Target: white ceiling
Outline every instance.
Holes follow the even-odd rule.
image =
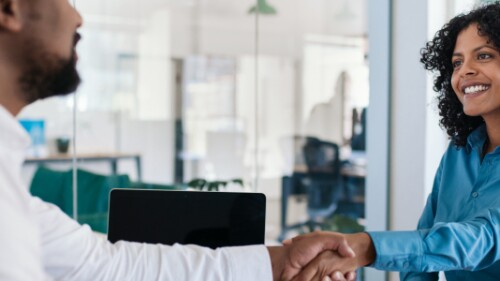
[[[220,22],[225,25],[229,20],[238,27],[237,21],[243,21],[245,25],[249,20],[253,22],[253,16],[248,14],[249,8],[255,4],[256,0],[75,0],[77,9],[83,14],[89,24],[94,20],[113,19],[121,21],[125,24],[135,21],[140,21],[148,18],[157,11],[167,9],[173,14],[180,14],[191,17],[198,16],[203,21]],[[278,30],[286,30],[294,26],[299,26],[305,31],[315,33],[358,36],[366,34],[367,0],[267,0],[269,4],[276,8],[278,13],[274,15],[260,17],[262,24],[271,29]]]

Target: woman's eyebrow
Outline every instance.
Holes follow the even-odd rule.
[[[491,49],[496,51],[498,50],[494,47],[488,44],[484,44],[486,45],[482,45],[477,47],[472,50],[472,52],[476,52],[484,48],[486,48]],[[454,57],[457,56],[461,57],[464,55],[460,52],[454,52],[452,56]]]
[[[484,48],[490,48],[488,49],[498,50],[492,46],[488,44],[484,44],[486,45],[482,45],[474,49],[473,51],[476,52]]]

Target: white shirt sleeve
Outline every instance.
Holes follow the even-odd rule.
[[[19,281],[46,280],[50,280],[43,269],[41,257],[41,251],[39,243],[37,229],[32,221],[26,203],[24,206],[16,203],[17,198],[10,197],[0,185],[0,280]]]
[[[1,138],[6,138],[4,134],[5,128],[0,126],[0,238],[0,280],[19,281],[46,280],[50,280],[43,268],[39,233],[28,202],[30,196],[26,189],[24,189],[19,174],[19,168],[22,160],[12,155],[12,148],[5,145],[6,141]],[[0,106],[0,116],[2,109]],[[2,121],[0,117],[0,125]]]
[[[56,280],[151,280],[198,281],[232,280],[239,281],[272,280],[271,263],[267,249],[263,246],[230,247],[213,250],[208,248],[191,245],[177,245],[170,246],[135,243],[122,241],[112,244],[97,234],[93,233],[89,227],[80,225],[67,216],[55,206],[44,202],[34,196],[31,201],[31,206],[37,216],[42,242],[43,263],[46,271]]]

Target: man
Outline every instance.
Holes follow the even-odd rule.
[[[276,247],[253,246],[224,248],[215,250],[194,246],[169,246],[122,242],[112,244],[93,234],[88,226],[82,226],[69,218],[56,207],[31,196],[20,177],[24,151],[29,144],[29,138],[14,117],[27,105],[37,100],[57,95],[67,94],[74,91],[79,83],[79,77],[75,67],[77,56],[74,49],[79,39],[76,31],[82,23],[81,15],[65,0],[0,0],[0,206],[0,280],[177,280],[289,280],[298,274],[301,269],[320,253],[327,249],[334,249],[328,254],[352,257],[353,253],[342,236],[302,240],[288,246]],[[344,276],[337,272],[338,279],[343,280]]]

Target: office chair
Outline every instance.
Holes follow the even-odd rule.
[[[304,145],[302,151],[307,169],[306,173],[301,177],[301,184],[306,188],[308,221],[289,226],[283,227],[282,232],[279,238],[281,240],[285,238],[286,232],[295,229],[302,229],[306,227],[311,231],[323,227],[323,221],[334,213],[337,207],[340,198],[342,194],[342,178],[340,174],[340,169],[341,163],[339,157],[339,149],[338,145],[330,142],[322,141],[313,137],[307,137]]]

